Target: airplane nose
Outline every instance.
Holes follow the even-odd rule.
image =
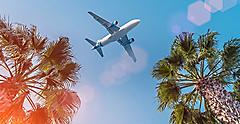
[[[135,19],[134,22],[136,25],[140,23],[140,20],[139,19]]]

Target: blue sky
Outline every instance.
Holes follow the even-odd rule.
[[[233,37],[239,37],[240,8],[239,4],[221,13],[221,11],[211,14],[211,20],[200,26],[195,25],[187,19],[188,6],[197,0],[150,0],[146,1],[134,0],[100,0],[73,0],[69,1],[49,0],[30,1],[26,0],[0,0],[0,15],[9,17],[11,22],[16,22],[28,25],[32,24],[37,26],[42,35],[47,36],[52,40],[56,40],[60,36],[67,36],[70,38],[76,61],[82,64],[82,68],[80,71],[80,83],[74,88],[82,98],[82,105],[79,111],[73,120],[73,124],[164,124],[168,123],[169,117],[171,110],[166,110],[161,113],[157,111],[157,104],[155,88],[157,83],[151,76],[151,70],[154,64],[160,59],[168,55],[172,41],[178,31],[193,31],[198,35],[205,32],[209,29],[220,32],[219,41],[219,47],[225,41]],[[83,40],[87,37],[96,40],[101,38],[107,34],[106,30],[96,22],[88,15],[87,11],[92,11],[96,13],[110,21],[119,21],[121,25],[132,19],[137,18],[141,19],[141,23],[129,33],[129,38],[134,37],[135,41],[132,45],[136,53],[137,59],[137,63],[133,64],[131,60],[117,43],[112,44],[103,48],[105,57],[101,59],[95,51],[91,51],[91,46]]]

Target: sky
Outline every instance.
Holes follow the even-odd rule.
[[[73,119],[72,124],[167,124],[170,116],[171,110],[167,109],[162,112],[157,111],[158,103],[156,96],[156,88],[158,81],[151,77],[151,71],[155,63],[169,54],[170,47],[176,35],[183,31],[194,32],[196,36],[207,32],[208,29],[219,32],[218,41],[218,47],[221,48],[224,42],[234,37],[240,37],[239,31],[240,27],[240,2],[236,0],[208,0],[204,1],[198,0],[130,0],[70,0],[66,1],[54,0],[20,0],[0,0],[0,15],[3,17],[8,17],[11,22],[37,26],[39,31],[43,36],[47,36],[52,41],[56,40],[59,36],[65,36],[69,37],[75,59],[82,67],[79,74],[80,80],[77,85],[73,88],[78,94],[82,100],[82,104],[78,112]],[[107,35],[107,31],[88,14],[87,11],[92,11],[111,22],[117,20],[122,25],[131,20],[137,18],[141,20],[140,24],[130,32],[128,34],[129,38],[133,37],[135,41],[132,45],[137,58],[137,62],[133,63],[124,50],[118,43],[113,43],[103,48],[105,57],[101,58],[96,51],[92,51],[90,45],[83,39],[89,38],[95,41]]]

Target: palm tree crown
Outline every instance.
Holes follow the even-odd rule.
[[[181,123],[192,124],[198,123],[200,124],[219,123],[223,122],[224,123],[238,124],[240,119],[239,83],[240,81],[240,39],[232,39],[225,43],[222,51],[216,47],[217,41],[216,36],[219,34],[216,32],[208,31],[207,33],[202,35],[195,41],[193,38],[194,34],[187,32],[182,33],[176,37],[171,48],[170,55],[157,62],[153,69],[152,74],[153,77],[160,81],[157,87],[157,97],[159,100],[159,110],[162,111],[167,107],[174,109],[170,119],[170,123],[177,124],[183,124]],[[230,89],[233,83],[235,90],[231,90],[228,93],[225,88]]]
[[[79,64],[73,61],[73,57],[68,37],[60,37],[57,41],[49,43],[48,39],[40,35],[34,25],[30,28],[20,24],[11,24],[0,18],[0,92],[0,123],[17,124],[48,124],[52,123],[59,124],[68,124],[73,116],[77,111],[80,106],[80,100],[76,92],[75,92],[70,89],[78,80],[77,73],[80,68]]]

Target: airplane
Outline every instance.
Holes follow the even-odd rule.
[[[130,57],[131,57],[134,62],[136,62],[136,58],[130,44],[134,42],[134,38],[128,38],[127,33],[135,27],[140,23],[140,20],[138,19],[134,19],[132,20],[120,27],[117,25],[119,24],[118,21],[114,21],[111,23],[97,15],[92,12],[88,12],[91,16],[103,26],[106,28],[109,33],[109,34],[96,42],[93,41],[87,38],[85,40],[90,43],[93,47],[92,46],[92,50],[97,50],[97,51],[100,55],[102,57],[104,56],[101,47],[102,47],[112,42],[114,42],[116,41],[122,45]]]

